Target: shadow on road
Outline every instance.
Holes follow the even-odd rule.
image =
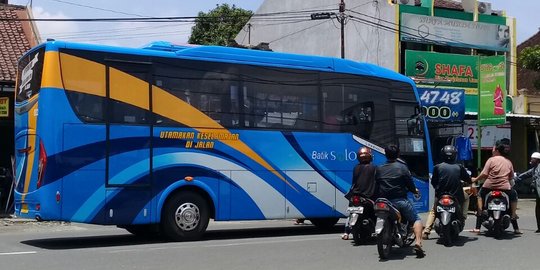
[[[129,234],[124,234],[120,235],[69,237],[39,239],[23,241],[20,243],[44,249],[59,250],[79,249],[88,248],[104,247],[127,246],[160,243],[165,243],[169,241],[158,236],[154,237],[140,237]],[[249,228],[237,229],[227,229],[211,230],[207,231],[199,241],[224,240],[251,238],[259,238],[288,236],[311,235],[333,234],[343,232],[343,224],[339,224],[328,230],[321,230],[309,225],[304,226],[284,227]]]
[[[407,247],[400,248],[396,246],[393,246],[390,254],[387,259],[379,259],[380,262],[394,261],[406,259],[404,258],[408,257],[416,257],[416,255],[411,246]]]

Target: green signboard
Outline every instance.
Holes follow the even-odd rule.
[[[478,67],[477,69],[478,60],[477,56],[462,55],[408,50],[406,50],[405,57],[406,66],[404,75],[421,79],[432,80],[437,82],[437,86],[448,86],[456,88],[465,88],[466,94],[477,94],[478,74]]]
[[[506,121],[506,114],[505,110],[506,102],[506,60],[505,56],[492,56],[488,57],[479,57],[479,64],[480,69],[479,80],[479,95],[478,118],[480,126],[486,126],[504,124]]]

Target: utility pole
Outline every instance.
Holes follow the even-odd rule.
[[[339,17],[338,19],[340,23],[341,27],[341,58],[345,58],[345,40],[344,36],[345,16],[345,4],[344,0],[341,0],[341,2],[339,5]]]
[[[252,27],[251,23],[249,23],[247,24],[248,28],[248,46],[252,45],[251,44],[250,41],[251,31],[251,27]]]

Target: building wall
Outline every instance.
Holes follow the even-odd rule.
[[[249,31],[247,26],[236,38],[237,43],[243,45],[256,45],[262,42],[267,42],[273,51],[307,54],[336,57],[341,57],[340,24],[335,17],[333,19],[315,20],[310,19],[310,13],[331,12],[338,13],[339,0],[330,0],[290,1],[278,0],[266,0],[258,9],[255,16],[248,22],[251,26]],[[346,0],[346,4],[347,14],[354,16],[345,23],[345,58],[358,61],[371,63],[394,70],[396,69],[396,44],[398,36],[392,29],[397,29],[397,20],[396,5],[389,4],[388,1],[354,0]],[[381,24],[385,29],[373,25]],[[278,16],[277,12],[284,12]]]

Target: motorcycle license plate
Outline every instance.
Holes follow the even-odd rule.
[[[442,212],[446,211],[451,213],[455,213],[455,207],[451,207],[437,206],[437,212]]]
[[[348,207],[347,212],[352,213],[357,213],[362,214],[364,209],[364,207],[360,206],[358,207]]]
[[[507,211],[506,210],[506,206],[503,204],[488,204],[488,210]]]

